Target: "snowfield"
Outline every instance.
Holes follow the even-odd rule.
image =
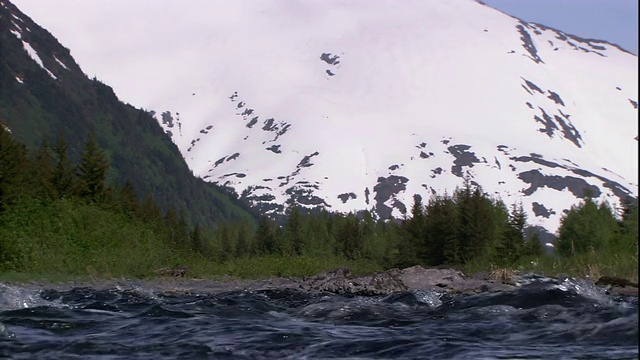
[[[617,207],[626,196],[638,197],[638,58],[606,41],[583,39],[538,24],[526,23],[473,0],[426,1],[422,0],[312,0],[160,1],[152,0],[96,2],[17,0],[13,3],[61,40],[86,72],[112,86],[122,100],[151,111],[179,148],[193,172],[209,181],[229,186],[266,213],[282,212],[290,201],[309,207],[321,206],[343,212],[371,209],[378,218],[403,217],[416,193],[427,199],[433,194],[452,193],[466,176],[509,205],[522,201],[532,223],[555,233],[564,210],[577,203],[586,190]]]

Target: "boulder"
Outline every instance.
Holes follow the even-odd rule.
[[[415,290],[433,290],[460,293],[475,292],[486,292],[511,290],[516,287],[496,280],[481,278],[469,278],[459,271],[452,269],[427,269],[420,266],[414,266],[400,270],[396,269],[353,277],[349,268],[341,268],[303,279],[298,288],[309,291],[330,292],[335,294],[372,296],[377,295],[387,295],[398,291]]]
[[[407,290],[407,288],[398,277],[398,270],[396,269],[359,276],[352,276],[349,268],[342,268],[304,279],[298,286],[302,289],[312,291],[329,292],[344,295],[362,295],[366,296],[381,295],[386,295],[394,292]]]
[[[449,292],[462,293],[488,292],[512,290],[516,287],[512,284],[508,284],[497,280],[492,279],[485,275],[468,277],[460,271],[453,269],[425,268],[418,265],[400,270],[400,278],[409,290],[441,290]]]

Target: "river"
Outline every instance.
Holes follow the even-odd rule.
[[[515,358],[574,359],[638,359],[638,297],[613,296],[586,282],[569,279],[559,284],[536,277],[514,291],[505,292],[453,295],[436,291],[410,291],[375,297],[345,296],[283,288],[221,291],[160,291],[137,281],[111,287],[75,287],[64,289],[0,283],[0,357],[24,359],[295,359],[339,358],[370,359],[511,359]]]

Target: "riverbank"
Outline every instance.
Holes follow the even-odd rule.
[[[638,296],[638,284],[626,279],[605,276],[597,279],[572,279],[567,276],[547,277],[531,273],[512,272],[505,269],[491,273],[481,272],[466,274],[459,270],[444,268],[424,268],[419,265],[407,268],[373,272],[364,274],[352,273],[350,268],[344,267],[307,277],[271,277],[259,279],[249,279],[232,276],[220,276],[208,278],[158,276],[141,279],[87,277],[56,277],[22,281],[17,279],[0,281],[6,284],[15,285],[32,289],[49,289],[61,291],[87,287],[97,290],[118,289],[141,289],[155,293],[220,293],[232,291],[254,290],[291,289],[314,293],[330,293],[344,295],[377,296],[406,291],[434,291],[457,294],[462,293],[472,294],[477,293],[512,291],[528,284],[533,280],[543,279],[547,282],[560,285],[567,281],[578,281],[601,289],[607,294]]]

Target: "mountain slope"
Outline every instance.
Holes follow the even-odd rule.
[[[129,178],[140,194],[152,194],[163,210],[173,206],[179,211],[183,210],[189,221],[212,225],[221,220],[252,218],[237,200],[230,199],[225,191],[192,175],[176,147],[153,118],[146,112],[120,102],[111,88],[96,80],[88,79],[66,49],[48,32],[40,27],[8,1],[2,0],[0,4],[0,122],[9,128],[15,136],[32,148],[38,146],[44,135],[51,141],[63,134],[68,142],[72,158],[77,159],[82,146],[90,132],[94,132],[100,144],[107,152],[111,165],[110,179],[122,183]]]
[[[248,201],[266,212],[280,213],[289,202],[341,211],[371,209],[379,218],[402,217],[416,193],[426,198],[435,193],[452,192],[466,176],[508,203],[523,201],[531,223],[555,232],[562,213],[587,193],[617,204],[627,197],[638,197],[637,57],[605,41],[579,38],[541,25],[526,23],[472,0],[432,1],[381,1],[345,0],[329,4],[323,1],[196,1],[187,6],[167,1],[97,4],[57,0],[41,10],[43,21],[72,44],[82,62],[113,84],[121,97],[154,111],[154,115],[172,137],[196,176],[235,188]],[[53,9],[79,15],[69,19],[44,15]],[[117,9],[119,27],[109,26]]]

